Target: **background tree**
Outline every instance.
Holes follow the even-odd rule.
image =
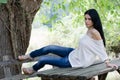
[[[21,55],[25,53],[27,49],[29,42],[31,31],[31,25],[33,20],[36,13],[40,7],[40,5],[42,1],[42,0],[1,0],[1,2],[5,2],[7,1],[7,3],[3,4],[4,3],[0,3],[0,61],[7,60],[16,59],[18,55]],[[12,66],[14,65],[10,66],[8,72],[6,73],[5,69],[2,68],[4,67],[0,67],[0,78],[6,77],[5,76],[5,75],[9,76],[9,73],[16,74],[20,73],[21,72],[20,67],[21,67],[20,65]]]

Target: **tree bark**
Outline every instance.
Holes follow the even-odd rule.
[[[29,43],[30,36],[31,32],[31,25],[33,21],[34,17],[36,13],[40,7],[40,5],[42,2],[42,0],[8,0],[8,3],[6,4],[0,4],[0,61],[5,61],[13,59],[17,59],[17,56],[20,55],[25,54],[26,51],[28,47]],[[21,65],[13,65],[11,66],[10,66],[6,68],[0,67],[0,78],[1,78],[5,77],[10,76],[10,72],[12,76],[13,75],[17,74],[21,72]],[[8,71],[7,73],[5,72]]]

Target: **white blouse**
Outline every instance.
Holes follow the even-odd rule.
[[[82,68],[87,67],[97,62],[98,61],[102,62],[107,59],[108,59],[108,57],[106,51],[104,47],[103,40],[96,40],[90,37],[86,34],[85,36],[84,36],[80,39],[78,48],[77,48],[70,53],[69,56],[69,60],[72,67],[84,67]]]

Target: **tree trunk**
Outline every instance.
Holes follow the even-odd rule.
[[[5,61],[7,60],[16,59],[18,55],[26,54],[25,53],[28,47],[29,43],[30,36],[31,32],[31,25],[33,20],[36,13],[40,7],[40,5],[42,1],[43,0],[8,0],[8,3],[6,4],[0,4],[0,61]],[[21,65],[17,66],[19,65],[11,65],[13,66],[9,66],[6,68],[0,67],[0,78],[7,77],[11,76],[9,75],[14,75],[20,73],[21,71]]]

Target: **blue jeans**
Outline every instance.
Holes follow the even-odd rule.
[[[74,50],[73,48],[65,47],[58,46],[54,45],[49,45],[44,47],[43,47],[37,50],[33,51],[30,53],[30,57],[34,58],[40,56],[42,56],[35,65],[33,65],[33,69],[36,71],[43,67],[45,64],[48,64],[63,68],[71,67],[71,65],[68,59],[68,56],[70,52]],[[61,57],[46,56],[44,56],[42,55],[47,55],[48,53],[52,53],[59,56]]]

